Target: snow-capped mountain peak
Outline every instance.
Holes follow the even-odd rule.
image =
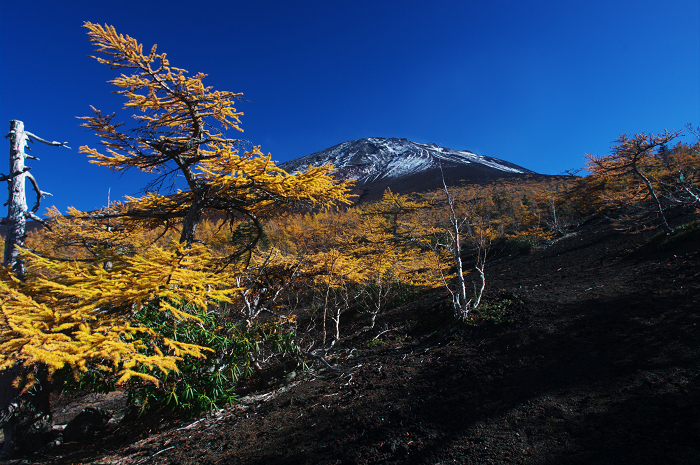
[[[284,163],[282,167],[287,170],[302,169],[310,164],[318,166],[330,162],[338,169],[340,176],[360,182],[385,178],[396,179],[432,169],[446,168],[455,165],[479,164],[505,173],[524,174],[533,172],[508,162],[494,158],[476,154],[467,150],[455,150],[442,147],[434,143],[421,144],[404,139],[372,137],[353,141],[345,142],[320,152]],[[347,176],[342,176],[345,171]]]
[[[340,179],[350,179],[355,181],[355,185],[366,192],[380,190],[390,187],[395,191],[401,191],[438,188],[436,181],[441,179],[442,175],[454,181],[485,179],[516,175],[533,174],[530,170],[496,158],[476,154],[467,150],[455,150],[443,147],[433,143],[422,144],[404,139],[371,137],[342,143],[322,151],[286,162],[279,165],[288,172],[303,171],[308,165],[319,166],[331,162],[337,170],[336,177]]]

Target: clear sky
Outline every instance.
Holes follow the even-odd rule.
[[[108,188],[113,200],[138,193],[149,177],[135,173],[120,175],[90,164],[77,150],[80,145],[98,146],[96,137],[78,126],[77,116],[90,115],[90,104],[125,121],[131,114],[122,110],[123,101],[106,82],[117,74],[87,56],[93,51],[82,22],[109,24],[142,42],[146,49],[157,42],[159,52],[166,52],[173,66],[210,75],[204,82],[219,90],[243,92],[249,102],[241,102],[243,135],[279,162],[303,156],[346,141],[367,137],[396,137],[494,156],[547,175],[583,167],[583,153],[606,154],[620,133],[654,132],[700,125],[700,3],[696,0],[598,0],[364,1],[122,0],[113,2],[36,0],[23,2],[3,0],[0,10],[0,123],[8,129],[11,118],[25,121],[26,129],[46,139],[68,141],[73,150],[34,144],[31,153],[42,160],[27,162],[42,189],[55,195],[45,200],[40,213],[53,204],[64,212],[69,204],[84,211],[106,206]],[[7,163],[0,162],[0,173],[7,173]],[[9,154],[9,141],[5,139],[4,153]]]

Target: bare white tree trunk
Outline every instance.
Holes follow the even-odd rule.
[[[24,153],[29,141],[38,141],[51,146],[66,146],[66,144],[53,141],[47,141],[25,130],[23,121],[11,120],[10,125],[10,132],[8,136],[11,142],[10,153],[10,170],[9,175],[0,175],[0,181],[8,181],[9,198],[8,203],[8,216],[0,222],[7,227],[3,264],[12,268],[14,272],[20,279],[24,279],[25,275],[24,263],[19,257],[18,246],[23,248],[26,235],[26,219],[32,219],[39,222],[48,227],[47,223],[36,215],[43,196],[51,194],[42,192],[33,176],[27,172],[31,169],[25,166],[25,159],[39,159]],[[25,184],[25,179],[29,179],[36,193],[37,199],[33,208],[29,210],[27,206]]]
[[[10,152],[10,173],[7,177],[9,194],[8,207],[8,214],[6,222],[6,232],[3,265],[11,266],[16,275],[21,279],[25,277],[24,263],[18,256],[17,246],[23,246],[26,233],[26,220],[24,214],[27,210],[25,184],[26,171],[24,150],[27,144],[27,135],[22,121],[11,121],[10,136],[11,143]]]
[[[462,319],[467,319],[471,307],[471,302],[468,298],[466,287],[466,283],[463,270],[462,256],[462,244],[461,231],[466,218],[460,219],[457,215],[454,206],[454,200],[445,182],[443,173],[443,182],[444,190],[450,211],[450,216],[449,218],[451,231],[449,231],[452,241],[453,256],[457,270],[457,289],[455,293],[448,288],[452,295],[455,312],[456,316]]]
[[[488,250],[490,246],[490,241],[485,236],[484,238],[483,231],[480,237],[475,237],[474,243],[477,249],[477,257],[475,267],[480,277],[481,285],[478,291],[475,284],[475,295],[473,303],[470,300],[471,308],[475,308],[479,307],[486,286],[485,267]]]
[[[456,318],[467,320],[471,311],[479,307],[486,285],[485,266],[488,252],[491,246],[493,239],[488,231],[488,214],[479,211],[473,206],[467,207],[466,211],[458,211],[455,198],[448,188],[443,175],[442,180],[446,200],[449,208],[448,213],[449,226],[445,227],[448,238],[448,242],[442,245],[451,251],[457,274],[456,289],[448,281],[441,269],[440,273],[444,284],[451,296]],[[479,276],[480,286],[474,285],[474,294],[471,298],[467,290],[465,274],[463,268],[462,254],[463,250],[463,243],[469,244],[476,253],[475,266]],[[439,254],[436,247],[435,251],[439,261]]]
[[[637,165],[636,158],[633,161],[632,167],[635,174],[642,179],[654,201],[655,205],[662,220],[662,226],[667,234],[671,234],[675,231],[670,227],[666,218],[662,204],[656,193],[656,191],[647,177],[642,173]]]
[[[370,322],[367,329],[373,329],[376,323],[376,319],[378,315],[384,308],[387,297],[390,291],[390,286],[388,279],[384,280],[380,271],[377,277],[376,287],[377,286],[376,300],[373,298],[372,291],[368,289],[363,290],[368,295],[368,299],[372,304],[373,308],[369,311],[370,317]]]

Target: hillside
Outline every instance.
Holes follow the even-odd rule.
[[[443,293],[427,295],[380,317],[376,330],[342,340],[328,355],[333,371],[313,362],[311,370],[284,378],[288,384],[248,394],[238,406],[198,420],[185,422],[156,416],[118,423],[96,438],[67,443],[32,463],[171,464],[243,464],[506,463],[537,464],[582,463],[687,464],[700,463],[700,240],[697,231],[681,232],[669,240],[652,231],[634,233],[617,231],[605,219],[593,219],[577,230],[527,254],[503,252],[487,264],[489,300],[513,300],[503,325],[484,324],[453,329]],[[348,335],[363,324],[357,319],[344,331]],[[66,405],[57,415],[74,412],[77,405]],[[80,406],[100,400],[88,395]]]

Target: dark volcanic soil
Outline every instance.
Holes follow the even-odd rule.
[[[97,439],[68,443],[54,449],[50,456],[32,459],[34,463],[169,464],[368,464],[383,463],[452,464],[516,463],[539,464],[700,464],[700,242],[697,236],[664,244],[652,232],[618,233],[604,220],[594,220],[575,232],[527,255],[499,255],[487,264],[489,299],[515,295],[509,324],[465,326],[451,332],[443,293],[431,295],[382,316],[376,330],[344,340],[327,355],[335,371],[317,365],[278,390],[247,397],[241,405],[195,421],[183,422],[155,417],[118,424]],[[391,330],[372,340],[386,328]]]

